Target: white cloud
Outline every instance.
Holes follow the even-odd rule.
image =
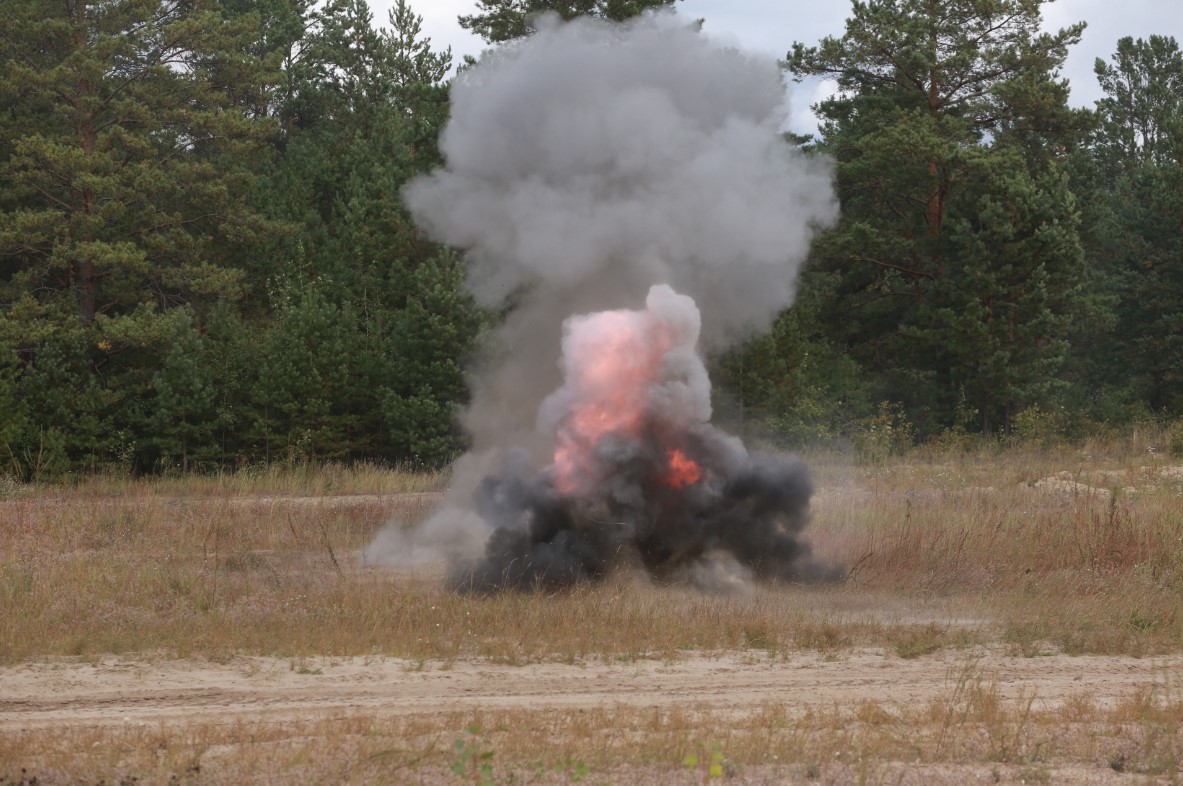
[[[1107,61],[1115,51],[1118,39],[1122,37],[1146,38],[1155,34],[1173,36],[1183,42],[1183,4],[1178,0],[1124,0],[1117,2],[1110,0],[1059,0],[1044,7],[1045,29],[1059,29],[1079,21],[1086,21],[1088,25],[1079,44],[1071,49],[1062,75],[1068,78],[1072,89],[1071,104],[1089,107],[1102,95],[1093,71],[1095,59],[1099,57]]]
[[[1045,28],[1057,29],[1078,21],[1089,22],[1081,43],[1071,50],[1062,75],[1069,79],[1072,88],[1071,103],[1089,107],[1101,95],[1092,70],[1096,57],[1109,58],[1121,36],[1147,37],[1152,34],[1172,35],[1183,42],[1183,0],[1058,0],[1044,5]],[[827,35],[841,35],[850,6],[845,0],[824,0],[810,4],[785,2],[781,0],[684,0],[677,4],[679,14],[689,19],[706,18],[705,31],[720,42],[783,58],[796,40],[811,45]],[[412,0],[412,8],[424,18],[424,31],[438,50],[451,46],[456,63],[466,54],[479,55],[485,43],[459,26],[457,16],[475,11],[473,0]],[[829,93],[819,92],[818,82],[790,87],[790,127],[798,131],[810,131],[817,125],[808,107]],[[370,0],[377,24],[386,25],[390,0]]]

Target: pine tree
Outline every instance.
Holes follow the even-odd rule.
[[[171,335],[170,309],[187,306],[200,310],[221,299],[237,299],[247,290],[249,246],[270,228],[253,208],[250,199],[263,140],[272,130],[251,113],[272,76],[251,50],[255,33],[251,17],[228,19],[216,1],[129,0],[89,1],[14,0],[6,5],[0,44],[0,178],[0,342],[12,348],[22,367],[20,387],[35,395],[34,380],[72,386],[72,400],[32,405],[33,421],[26,443],[54,433],[69,462],[91,465],[134,449],[133,427],[142,420],[154,368]]]
[[[380,392],[385,425],[396,455],[433,466],[453,457],[463,444],[454,420],[454,409],[466,399],[466,381],[462,364],[471,347],[479,325],[476,312],[468,296],[462,294],[463,267],[456,253],[444,250],[413,271],[412,292],[403,308],[395,312],[386,332],[377,332],[382,338],[382,356],[387,360]]]
[[[469,299],[460,294],[463,274],[459,260],[425,240],[402,205],[401,190],[411,178],[441,163],[436,141],[448,115],[446,78],[451,54],[434,51],[422,34],[421,19],[402,1],[390,11],[390,29],[374,30],[364,5],[343,1],[328,5],[314,17],[299,100],[305,106],[323,108],[295,124],[274,173],[277,216],[299,222],[303,231],[283,253],[293,262],[281,277],[289,288],[315,290],[318,309],[330,309],[345,335],[333,334],[331,340],[349,344],[351,356],[339,366],[333,396],[309,394],[327,409],[286,414],[280,391],[290,390],[303,373],[326,375],[308,370],[316,360],[265,363],[259,389],[268,391],[257,410],[272,443],[292,444],[289,422],[306,419],[325,424],[317,435],[318,453],[435,462],[452,455],[459,445],[452,412],[465,393],[461,361],[477,331],[476,313]],[[300,328],[291,315],[280,319],[270,352],[283,354],[280,337]]]
[[[153,397],[150,401],[146,442],[158,450],[158,460],[164,465],[178,466],[183,473],[202,466],[215,466],[220,458],[217,435],[222,426],[217,406],[219,391],[208,339],[197,331],[190,316],[180,309],[170,313],[173,330],[161,365],[152,378]]]
[[[1122,375],[1142,376],[1144,386],[1142,393],[1151,410],[1175,418],[1183,417],[1183,167],[1178,162],[1160,165],[1149,164],[1125,178],[1115,194],[1117,260],[1125,272],[1119,336],[1128,340],[1116,371]]]
[[[251,31],[224,21],[214,3],[181,4],[147,0],[89,3],[83,0],[62,4],[22,0],[11,9],[17,17],[7,29],[1,93],[16,103],[17,125],[33,113],[47,121],[16,135],[3,179],[18,203],[0,215],[0,253],[9,263],[10,298],[32,297],[48,308],[71,307],[86,328],[103,315],[125,313],[148,300],[162,307],[210,296],[234,296],[241,286],[242,273],[210,262],[216,244],[251,226],[254,217],[233,196],[239,181],[249,179],[248,161],[263,131],[235,106],[235,91],[250,90],[266,78],[256,61],[237,51]],[[230,168],[229,154],[238,156],[238,168]]]
[[[1062,170],[1064,158],[1083,133],[1084,118],[1066,107],[1067,85],[1053,77],[1084,25],[1040,34],[1040,0],[871,0],[853,3],[845,34],[810,48],[796,43],[785,65],[797,77],[835,77],[840,92],[816,108],[823,121],[820,149],[836,158],[843,217],[839,226],[818,240],[812,262],[813,272],[839,282],[823,315],[824,331],[849,350],[871,376],[879,397],[904,403],[923,434],[951,427],[967,407],[978,411],[980,430],[1007,429],[1014,413],[1048,399],[1051,377],[1065,358],[1065,337],[1081,305],[1082,258],[1077,231],[1078,216]]]
[[[587,16],[615,21],[623,21],[652,9],[669,8],[678,0],[477,0],[478,13],[459,17],[460,26],[475,33],[490,43],[504,42],[528,36],[535,31],[534,24],[539,15],[553,12],[566,21],[581,16]]]
[[[1149,40],[1120,38],[1110,64],[1098,59],[1094,67],[1105,96],[1098,101],[1090,147],[1073,157],[1074,187],[1087,213],[1084,233],[1093,289],[1103,297],[1108,311],[1105,320],[1082,322],[1081,328],[1090,329],[1075,359],[1082,388],[1078,408],[1100,423],[1110,424],[1164,414],[1174,418],[1183,411],[1183,399],[1177,394],[1183,363],[1183,350],[1177,337],[1183,324],[1183,265],[1178,250],[1183,244],[1183,209],[1177,196],[1183,183],[1183,103],[1178,93],[1183,87],[1183,57],[1174,38],[1151,36]]]
[[[1183,55],[1174,37],[1151,35],[1147,40],[1125,37],[1119,40],[1112,64],[1098,58],[1094,69],[1105,96],[1096,103],[1101,123],[1095,141],[1096,152],[1111,179],[1146,164],[1162,166],[1178,162],[1179,145],[1183,138]]]
[[[19,451],[25,443],[30,425],[28,407],[19,395],[19,368],[15,354],[0,344],[0,477],[23,477],[26,471]]]
[[[359,376],[360,335],[352,313],[342,310],[326,298],[316,283],[296,283],[277,292],[273,306],[276,318],[265,337],[254,398],[259,418],[256,437],[266,445],[267,459],[306,460],[342,459],[350,457],[360,420],[376,408],[366,392],[372,390],[372,381]]]

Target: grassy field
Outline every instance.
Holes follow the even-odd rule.
[[[278,470],[210,478],[90,479],[65,487],[4,486],[0,512],[0,719],[6,677],[26,663],[189,660],[223,663],[248,657],[302,664],[324,658],[383,657],[432,671],[476,663],[505,665],[679,663],[731,653],[772,664],[807,658],[838,662],[871,652],[890,662],[930,658],[943,691],[919,704],[862,700],[802,710],[792,698],[774,697],[738,712],[690,701],[661,707],[441,709],[429,715],[322,717],[138,726],[0,727],[0,782],[173,782],[608,783],[697,783],[729,777],[740,782],[961,782],[965,779],[1086,782],[1113,777],[1175,782],[1183,706],[1172,672],[1117,701],[1100,701],[1086,690],[1048,706],[974,666],[981,652],[1016,658],[1098,656],[1170,659],[1183,643],[1183,461],[1165,456],[1149,434],[1120,441],[1046,450],[921,451],[866,465],[833,454],[808,457],[818,486],[810,535],[818,555],[850,566],[849,580],[828,587],[763,587],[715,596],[626,575],[557,595],[462,596],[444,590],[437,571],[397,571],[364,564],[360,551],[390,522],[412,527],[436,505],[448,479],[364,467]]]

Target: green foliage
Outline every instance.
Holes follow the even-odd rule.
[[[293,125],[272,175],[275,215],[301,224],[299,235],[280,241],[280,253],[293,263],[281,277],[317,300],[275,302],[275,324],[261,371],[259,422],[267,456],[332,457],[378,456],[434,466],[456,454],[460,445],[452,414],[466,394],[461,363],[479,328],[475,307],[462,291],[463,269],[458,256],[424,241],[401,203],[400,190],[413,177],[441,163],[436,140],[447,117],[447,92],[441,82],[450,65],[450,53],[435,53],[421,34],[421,20],[401,1],[390,11],[391,30],[373,30],[364,3],[331,2],[310,20],[311,45],[300,66],[299,104],[319,108]],[[308,351],[291,349],[292,340],[303,342]],[[304,403],[284,403],[294,395]]]
[[[27,404],[18,396],[20,381],[19,364],[15,354],[6,347],[0,347],[0,474],[18,476],[23,475],[22,463],[18,451],[25,435],[31,426]]]
[[[293,460],[339,459],[350,455],[351,437],[358,436],[368,397],[364,393],[370,386],[360,367],[361,335],[352,310],[344,310],[328,300],[315,283],[279,291],[274,300],[275,322],[265,337],[255,397],[260,414],[259,427],[268,455]]]
[[[1080,162],[1079,193],[1084,194],[1093,213],[1087,247],[1110,313],[1111,328],[1083,357],[1086,383],[1096,392],[1086,404],[1102,422],[1142,415],[1146,410],[1170,418],[1183,414],[1183,397],[1179,393],[1183,370],[1183,243],[1183,102],[1179,99],[1183,78],[1183,57],[1175,39],[1152,35],[1149,40],[1122,38],[1110,65],[1098,59],[1096,70],[1105,95],[1098,103],[1098,126],[1092,138],[1088,157]]]
[[[460,26],[475,33],[490,43],[504,42],[528,36],[535,31],[535,22],[538,16],[547,13],[554,13],[564,20],[587,16],[621,22],[649,10],[672,6],[678,0],[477,0],[478,13],[459,17]]]
[[[590,773],[590,769],[586,763],[569,757],[562,763],[555,766],[554,772],[565,780],[566,784],[572,784],[582,782]]]
[[[453,407],[466,398],[465,378],[461,363],[478,329],[475,312],[468,298],[461,294],[462,267],[456,254],[445,251],[421,265],[412,276],[413,289],[404,306],[393,318],[383,340],[383,354],[389,365],[379,392],[384,420],[394,451],[419,463],[434,465],[450,458],[458,451],[460,437],[453,422]]]
[[[1055,33],[1039,33],[1041,0],[967,1],[936,5],[918,0],[854,3],[843,38],[826,38],[815,48],[796,43],[785,65],[797,77],[835,77],[841,91],[816,108],[824,124],[818,149],[835,157],[843,215],[840,225],[817,241],[806,286],[821,279],[833,282],[818,312],[825,335],[860,365],[876,398],[902,403],[921,437],[938,434],[956,424],[959,406],[979,412],[981,432],[1010,429],[1011,414],[1058,394],[1056,375],[1067,355],[1066,337],[1075,318],[1085,310],[1077,210],[1058,152],[1081,136],[1085,118],[1066,109],[1066,85],[1053,79],[1070,45],[1079,39],[1081,24]]]
[[[390,30],[376,29],[362,0],[337,0],[316,8],[307,0],[207,0],[184,4],[136,0],[67,7],[22,0],[5,12],[19,23],[0,34],[0,165],[0,459],[7,473],[36,478],[101,467],[193,470],[246,461],[378,458],[436,464],[456,453],[459,442],[451,415],[464,396],[461,360],[477,331],[477,312],[461,291],[462,263],[423,240],[401,205],[400,190],[412,177],[440,163],[436,139],[446,120],[449,53],[433,51],[408,3],[400,0],[390,12]]]
[[[1068,429],[1067,413],[1063,410],[1046,411],[1035,405],[1017,414],[1014,419],[1012,436],[1017,443],[1030,446],[1047,447],[1054,446],[1066,436]]]
[[[466,729],[467,737],[457,738],[454,743],[455,758],[449,769],[465,783],[470,783],[474,786],[493,786],[496,782],[493,776],[492,760],[494,752],[485,748],[485,740],[480,734],[479,727],[473,725]]]
[[[694,752],[689,753],[683,758],[682,765],[689,771],[693,773],[701,769],[703,773],[703,781],[707,782],[711,780],[729,777],[734,774],[735,769],[734,765],[723,753],[720,745],[716,743],[711,746],[710,756],[700,756]]]
[[[1111,178],[1145,164],[1160,166],[1179,162],[1179,146],[1183,141],[1183,55],[1174,37],[1151,35],[1146,40],[1127,37],[1118,40],[1112,64],[1097,58],[1094,69],[1105,96],[1097,102],[1100,126],[1096,139],[1097,152]]]
[[[897,403],[880,402],[875,415],[862,421],[854,435],[855,448],[862,460],[871,463],[881,462],[894,455],[899,455],[915,443],[915,431],[902,406]]]
[[[454,417],[468,396],[463,369],[484,318],[465,292],[463,259],[423,238],[401,202],[404,185],[442,163],[438,139],[447,119],[451,52],[434,50],[408,0],[397,0],[380,28],[363,0],[116,0],[67,4],[11,0],[0,35],[0,447],[0,475],[44,480],[92,470],[200,470],[257,461],[384,460],[439,466],[465,447]],[[1173,37],[1124,38],[1095,70],[1105,95],[1093,113],[1069,109],[1058,71],[1082,27],[1041,31],[1042,0],[870,0],[854,3],[844,35],[793,47],[784,66],[796,77],[833,77],[840,92],[817,107],[823,134],[808,150],[833,157],[843,212],[841,224],[818,240],[800,283],[800,298],[763,334],[712,360],[717,418],[743,433],[779,445],[849,445],[872,461],[925,439],[957,444],[999,433],[1041,443],[1134,421],[1164,428],[1183,415],[1183,56]],[[483,0],[461,23],[493,43],[530,35],[540,12],[623,20],[676,0]]]
[[[820,304],[826,281],[814,280],[795,306],[781,314],[768,332],[752,339],[714,361],[710,374],[716,386],[716,418],[744,435],[755,433],[782,447],[798,447],[805,444],[831,445],[850,434],[852,424],[870,415],[873,411],[859,366],[842,350],[817,331]]]
[[[241,53],[256,32],[243,20],[224,20],[215,3],[177,4],[151,0],[119,0],[94,6],[23,0],[8,5],[0,93],[9,109],[0,123],[0,138],[6,138],[6,164],[0,171],[0,190],[5,193],[0,219],[0,254],[5,286],[1,295],[7,305],[28,299],[47,307],[39,321],[75,318],[87,327],[100,315],[127,315],[147,302],[166,306],[240,294],[245,271],[210,261],[217,251],[251,239],[261,226],[256,215],[235,196],[252,180],[251,164],[269,127],[245,115],[241,96],[260,91],[271,77],[260,62]]]
[[[1171,456],[1176,458],[1183,457],[1183,420],[1176,420],[1169,425],[1167,432],[1167,446],[1168,452]]]
[[[42,346],[20,375],[15,394],[26,414],[25,428],[13,436],[9,449],[19,461],[26,476],[33,479],[46,479],[60,476],[73,467],[93,469],[112,457],[120,438],[113,421],[112,410],[118,399],[118,393],[102,385],[100,380],[90,372],[91,352],[65,334],[58,339]],[[77,328],[75,335],[82,334],[84,330]]]
[[[151,400],[148,442],[158,448],[161,463],[177,465],[183,471],[218,458],[216,435],[222,425],[218,407],[218,388],[209,340],[196,331],[189,315],[179,310],[171,314],[173,328],[163,358],[163,363],[151,379],[154,396]]]

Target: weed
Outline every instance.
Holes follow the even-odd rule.
[[[892,649],[900,658],[909,659],[932,653],[944,647],[946,631],[944,627],[936,623],[930,623],[922,626],[908,626],[900,629],[892,642]]]
[[[741,645],[743,649],[756,649],[772,651],[776,646],[775,638],[766,625],[759,624],[745,626],[742,630],[742,640]]]
[[[554,772],[563,779],[564,783],[569,784],[573,784],[581,782],[590,772],[590,767],[581,761],[573,759],[569,756],[564,761],[554,767]]]
[[[1051,772],[1047,767],[1042,765],[1034,767],[1025,767],[1021,769],[1018,775],[1018,779],[1021,784],[1042,784],[1051,782]]]
[[[486,748],[478,726],[472,725],[466,728],[467,736],[458,738],[454,742],[455,757],[449,769],[465,783],[470,783],[474,786],[495,786],[492,761],[495,752]]]
[[[682,759],[682,765],[692,772],[697,771],[701,769],[703,782],[706,783],[713,779],[722,778],[726,775],[733,775],[735,769],[734,764],[722,753],[721,746],[716,743],[711,746],[711,751],[709,755],[700,757],[698,753],[689,753]]]

